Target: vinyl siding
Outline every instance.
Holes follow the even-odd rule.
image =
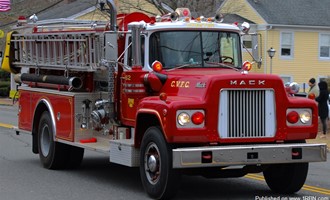
[[[274,27],[274,24],[268,24],[246,0],[226,0],[223,5],[223,10],[235,11],[235,13],[243,17],[256,23],[259,27],[258,34],[261,34],[262,38],[261,44],[259,40],[259,48],[261,45],[262,51],[262,65],[260,69],[258,69],[257,64],[253,65],[252,72],[263,73],[270,73],[270,60],[267,51],[270,47],[276,48],[276,53],[272,61],[272,73],[280,75],[289,76],[296,82],[300,84],[307,83],[311,77],[318,79],[322,77],[330,77],[330,60],[323,60],[319,59],[319,33],[330,33],[329,27],[323,27],[326,29],[316,29],[312,26],[307,26],[304,28],[291,27],[286,24],[282,24],[288,26],[285,28],[278,28],[281,26]],[[294,37],[293,56],[292,58],[284,58],[280,56],[281,34],[282,31],[287,31],[292,32]],[[243,50],[243,60],[252,60],[251,56]],[[272,28],[269,30],[265,30],[265,28]]]
[[[280,75],[291,76],[295,82],[300,84],[307,83],[310,78],[314,76],[317,80],[320,77],[330,76],[330,60],[319,60],[319,32],[310,31],[302,30],[298,30],[277,29],[275,30],[261,31],[257,32],[262,35],[262,65],[259,70],[256,64],[253,65],[252,72],[263,73],[270,73],[270,59],[268,55],[267,50],[272,46],[276,51],[275,55],[272,60],[272,73]],[[294,38],[293,57],[288,59],[281,57],[280,52],[280,32],[285,31],[293,32]],[[243,61],[247,60],[252,61],[251,56],[243,49]]]
[[[309,78],[313,77],[317,78],[321,76],[330,76],[330,61],[323,61],[319,59],[319,32],[309,32],[297,31],[293,34],[295,35],[294,44],[294,57],[293,61],[289,62],[285,60],[279,60],[278,65],[287,67],[279,67],[278,74],[281,74],[290,72],[294,78],[294,81],[301,83],[308,83]]]

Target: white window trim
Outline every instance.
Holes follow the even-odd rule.
[[[242,36],[242,50],[245,52],[251,52],[252,50],[252,48],[245,48],[243,44],[244,41],[251,41],[252,44],[252,39],[250,40],[244,40]]]
[[[319,83],[321,79],[327,79],[329,77],[325,75],[318,75],[317,79],[317,83]]]
[[[281,59],[293,59],[294,57],[294,32],[292,31],[281,31],[280,34],[280,48],[279,52],[280,50],[279,54]],[[287,56],[281,54],[282,44],[282,35],[283,33],[287,33],[292,34],[291,49],[291,55]]]
[[[323,32],[319,33],[318,48],[318,56],[319,60],[323,60],[327,61],[330,60],[330,54],[329,57],[321,57],[320,55],[321,51],[320,53],[321,41],[321,35],[329,35],[330,38],[330,33],[328,32]]]
[[[286,75],[280,74],[282,75],[279,75],[282,80],[284,80],[281,78],[289,78],[290,81],[288,82],[293,82],[293,76],[291,75]],[[285,85],[285,82],[284,83]]]

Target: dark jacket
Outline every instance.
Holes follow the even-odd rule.
[[[318,110],[320,118],[322,118],[323,119],[328,117],[328,114],[329,110],[327,102],[329,98],[329,95],[327,82],[323,81],[322,81],[318,83],[318,84],[320,91],[319,96],[315,99],[318,103]]]

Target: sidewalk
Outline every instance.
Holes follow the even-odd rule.
[[[321,135],[320,130],[317,136],[315,139],[310,139],[305,142],[310,143],[326,143],[328,147],[328,151],[330,151],[330,120],[328,120],[328,132],[326,138],[320,138]],[[14,105],[13,103],[13,99],[5,98],[0,98],[0,105],[6,106],[10,106],[17,105],[17,101],[16,100]],[[320,129],[320,125],[319,128]]]
[[[13,99],[8,98],[0,97],[0,105],[9,106],[17,105],[17,101],[16,100],[14,105],[13,103]]]

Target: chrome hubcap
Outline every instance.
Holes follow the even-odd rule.
[[[144,166],[145,172],[148,182],[154,185],[155,184],[159,182],[161,171],[161,165],[160,152],[156,144],[152,142],[148,144],[144,157]]]
[[[40,142],[41,147],[40,147],[42,155],[45,157],[47,157],[50,151],[50,134],[48,125],[44,125],[42,129],[41,135]]]

